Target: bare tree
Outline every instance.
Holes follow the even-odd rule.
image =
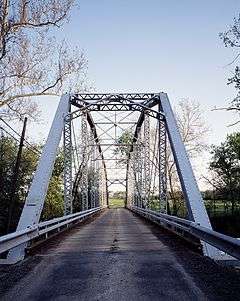
[[[74,4],[74,0],[0,0],[0,106],[1,114],[13,115],[21,118],[25,114],[35,117],[37,111],[35,103],[31,100],[36,96],[49,95],[57,95],[75,84],[79,87],[82,82],[86,67],[86,61],[81,50],[69,48],[65,40],[59,42],[55,36],[54,28],[58,29],[68,20],[70,11]]]
[[[174,109],[179,129],[185,146],[187,151],[190,158],[195,158],[200,155],[202,151],[207,149],[206,137],[209,132],[209,128],[206,124],[203,117],[203,113],[200,105],[198,102],[187,100],[181,100]],[[175,163],[171,152],[170,145],[168,145],[167,150],[167,162],[168,184],[168,188],[171,200],[172,200],[173,214],[177,215],[180,208],[183,204],[182,199],[180,184],[178,177]]]
[[[233,60],[228,64],[231,65],[235,63],[236,63],[235,71],[233,76],[232,77],[228,79],[228,84],[233,84],[237,91],[237,95],[225,109],[228,111],[234,111],[239,113],[240,111],[240,69],[238,63],[239,65],[240,51],[239,53],[240,45],[240,13],[236,18],[234,18],[233,23],[229,28],[228,30],[219,34],[219,35],[225,46],[225,47],[229,47],[234,49],[237,53]],[[239,119],[237,122],[232,125],[239,123]]]

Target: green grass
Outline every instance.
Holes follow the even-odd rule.
[[[206,200],[204,201],[208,212],[210,216],[222,216],[237,215],[235,214],[239,215],[240,211],[239,204],[236,204],[235,207],[234,214],[232,214],[231,202],[228,201],[218,200],[215,201],[215,207],[213,201]]]
[[[124,199],[110,198],[109,201],[109,207],[111,208],[115,208],[124,207]]]

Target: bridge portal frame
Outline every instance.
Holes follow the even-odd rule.
[[[66,94],[62,96],[58,107],[45,145],[24,206],[17,229],[19,231],[36,226],[39,222],[55,160],[57,154],[57,150],[65,124],[65,119],[69,112],[71,106],[75,106],[79,109],[71,113],[71,118],[76,118],[84,112],[91,118],[89,112],[94,111],[128,111],[132,110],[141,112],[134,135],[133,144],[136,142],[139,131],[143,123],[145,115],[156,118],[166,130],[176,165],[183,193],[187,206],[189,219],[196,222],[205,228],[212,229],[194,174],[175,119],[168,97],[166,93],[137,93],[115,94],[101,94],[97,93],[87,94]],[[16,262],[24,258],[25,252],[26,242],[13,249],[9,252],[8,259]],[[159,185],[165,192],[159,194],[166,198],[166,167],[162,166],[160,170],[163,174],[164,179],[159,180]],[[209,256],[214,258],[217,250],[203,242],[204,253]],[[166,142],[166,132],[160,133],[161,140]],[[93,132],[97,133],[94,124],[92,124]],[[159,157],[164,151],[165,145],[163,150],[159,151]],[[158,110],[153,109],[154,105],[158,105]],[[68,181],[72,179],[69,174]],[[98,139],[96,134],[95,139]]]

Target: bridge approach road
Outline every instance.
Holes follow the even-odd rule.
[[[238,271],[218,265],[211,260],[191,250],[177,238],[163,229],[144,220],[126,209],[120,208],[106,210],[90,222],[76,227],[60,237],[31,257],[13,267],[0,267],[0,286],[1,300],[108,300],[230,300],[240,300],[239,285],[240,277]]]

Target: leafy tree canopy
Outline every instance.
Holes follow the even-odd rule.
[[[210,169],[214,175],[212,183],[216,190],[222,194],[222,198],[229,200],[232,204],[232,211],[234,211],[235,204],[240,201],[240,132],[239,132],[228,135],[225,141],[219,146],[212,146],[212,158],[210,164]]]
[[[18,149],[18,143],[12,138],[2,136],[0,139],[0,214],[0,235],[7,232],[8,216],[11,200],[13,171],[15,166],[16,156]],[[39,154],[36,150],[41,150],[42,146],[38,145],[32,145],[32,147],[24,147],[23,149],[20,166],[19,174],[16,187],[16,200],[10,227],[13,232],[17,225],[32,179],[35,170],[39,159]],[[46,220],[54,217],[63,215],[63,153],[60,151],[56,159],[52,177],[50,182],[42,216],[42,220]]]

